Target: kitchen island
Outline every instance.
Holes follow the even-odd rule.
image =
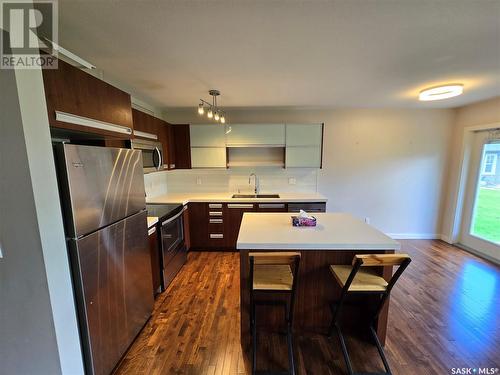
[[[335,282],[329,270],[329,265],[351,264],[355,254],[378,253],[393,253],[400,249],[400,244],[373,227],[347,213],[314,213],[317,220],[317,227],[292,227],[290,213],[245,213],[242,222],[237,242],[237,248],[240,252],[240,279],[241,335],[243,347],[247,348],[250,341],[249,332],[249,264],[248,253],[254,251],[296,251],[301,253],[301,258],[294,316],[294,331],[327,333],[331,318],[330,303],[339,298],[341,290]],[[366,312],[375,306],[375,301],[365,297],[355,301],[347,323],[355,326],[366,317]],[[283,317],[279,310],[275,308],[263,307],[258,313],[258,320],[268,325],[277,326],[281,324]],[[380,315],[377,324],[377,332],[382,343],[385,342],[389,300]],[[387,281],[393,272],[389,267],[377,270]]]

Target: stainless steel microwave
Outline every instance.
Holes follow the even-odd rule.
[[[142,155],[143,167],[144,173],[152,172],[164,169],[163,162],[163,153],[162,144],[159,142],[143,140],[136,139],[130,142],[133,149],[137,149],[142,151]]]

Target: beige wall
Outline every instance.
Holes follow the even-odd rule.
[[[0,374],[84,374],[73,292],[53,157],[41,70],[29,69],[10,70],[0,69],[0,186],[0,241],[2,245],[2,256],[0,260]]]
[[[318,176],[318,191],[329,198],[328,210],[350,212],[361,218],[369,217],[373,225],[386,232],[401,238],[439,237],[441,232],[441,220],[445,178],[443,174],[448,162],[454,114],[454,110],[383,110],[379,109],[301,110],[282,109],[278,110],[255,109],[251,110],[233,110],[228,113],[228,120],[233,123],[274,123],[278,122],[299,123],[325,123],[323,167]],[[207,122],[196,115],[196,110],[191,108],[187,110],[167,111],[164,116],[170,123],[192,123]]]
[[[460,179],[461,163],[463,156],[464,132],[464,127],[484,125],[495,123],[500,123],[500,96],[492,99],[472,104],[456,109],[456,116],[452,136],[452,146],[448,170],[445,209],[443,213],[442,225],[443,231],[443,239],[449,242],[457,242],[457,226],[459,223],[455,222],[455,211],[457,206],[459,181]]]

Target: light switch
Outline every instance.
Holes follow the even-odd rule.
[[[201,177],[197,177],[196,179],[196,183],[197,185],[201,185],[202,184],[202,180]]]
[[[296,185],[296,178],[292,177],[291,176],[288,180],[289,185]]]

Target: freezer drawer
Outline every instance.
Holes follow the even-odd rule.
[[[147,213],[143,211],[75,241],[71,241],[70,252],[81,328],[82,342],[84,347],[87,373],[95,375],[106,375],[111,372],[148,319],[152,313],[153,295],[151,286],[152,274],[147,233]]]

